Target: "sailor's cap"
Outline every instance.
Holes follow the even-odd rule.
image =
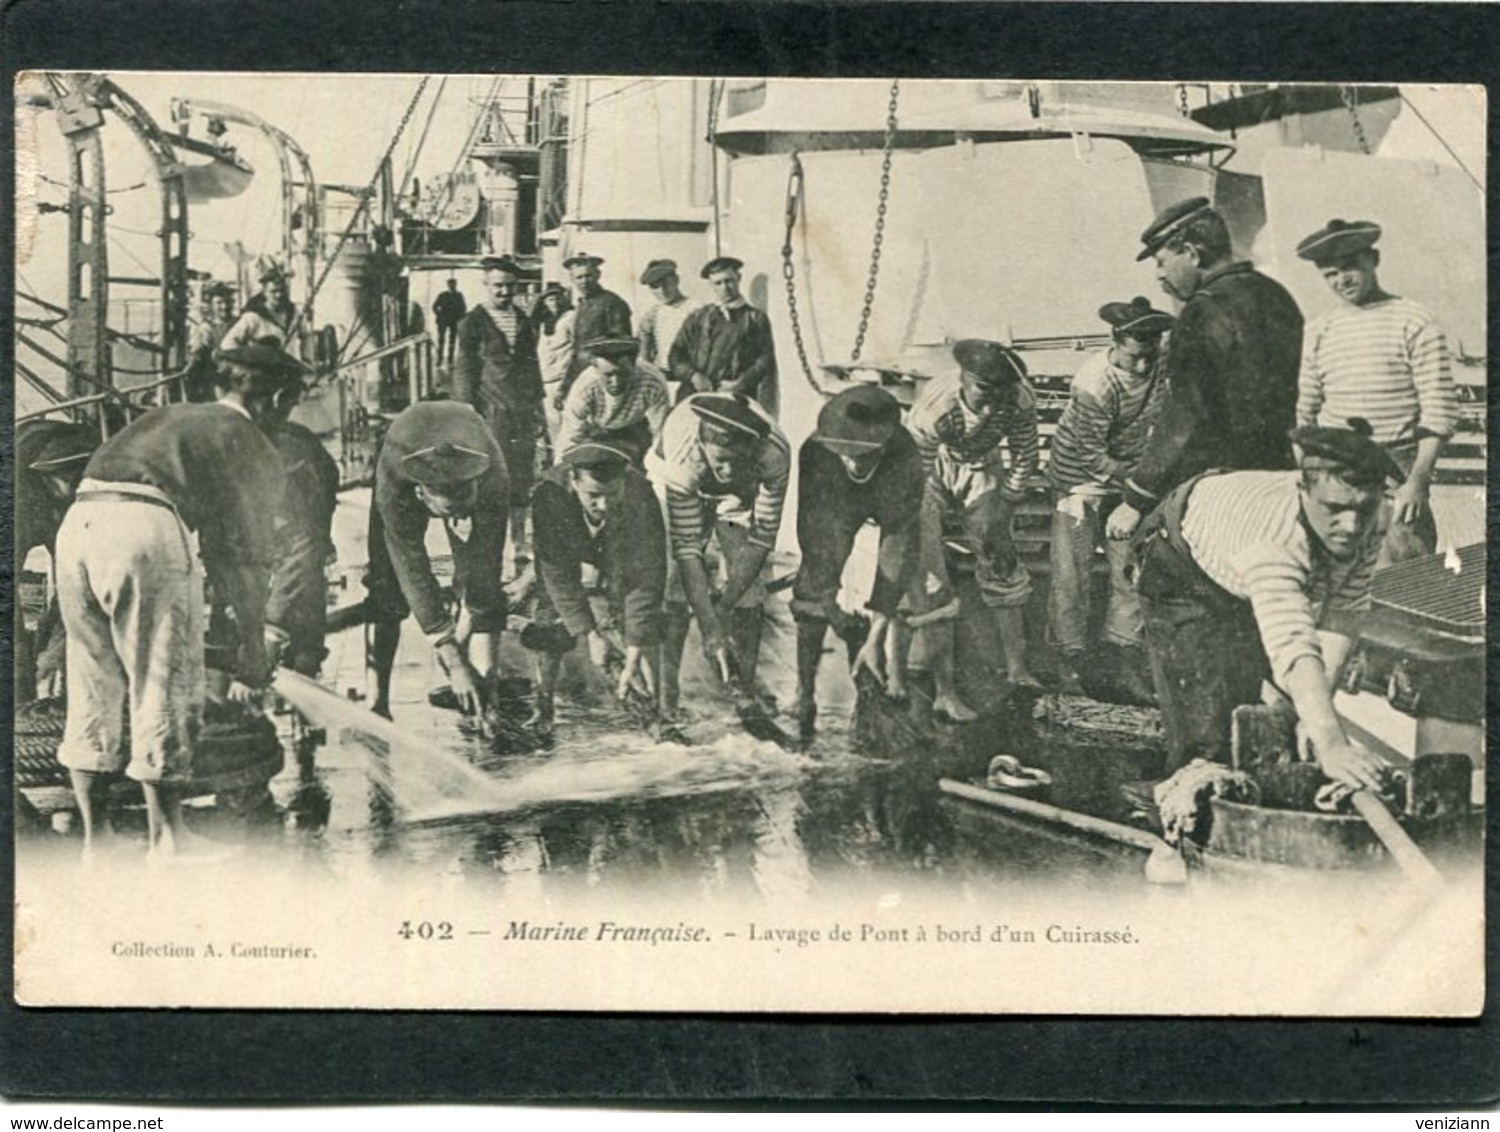
[[[718,256],[705,263],[700,271],[700,276],[705,279],[714,273],[725,270],[741,271],[744,266],[743,261],[732,256]]]
[[[895,397],[878,386],[863,383],[841,391],[825,403],[819,414],[813,438],[839,455],[855,456],[885,448],[900,426],[901,406]]]
[[[580,266],[589,267],[601,267],[605,262],[603,258],[589,254],[583,251],[576,251],[563,261],[564,268],[571,268]]]
[[[100,442],[97,431],[80,426],[69,425],[65,427],[59,427],[40,441],[37,451],[28,466],[31,470],[47,474],[60,473],[83,468]]]
[[[1137,296],[1128,302],[1112,302],[1104,304],[1099,310],[1099,316],[1111,326],[1113,332],[1137,337],[1161,334],[1171,329],[1175,323],[1175,318],[1170,314],[1153,308],[1144,296]]]
[[[650,261],[642,272],[640,279],[641,284],[648,287],[658,285],[666,279],[678,273],[678,266],[676,262],[670,259],[656,259]]]
[[[300,379],[309,372],[306,365],[283,350],[274,338],[268,336],[247,346],[219,351],[216,355],[217,360],[238,365],[252,372],[251,393],[277,392],[294,379]]]
[[[402,471],[411,480],[423,486],[437,489],[450,488],[477,478],[487,472],[492,464],[488,453],[445,440],[409,453],[402,459]]]
[[[1295,249],[1299,258],[1318,264],[1339,261],[1369,249],[1379,240],[1382,230],[1379,225],[1368,221],[1345,221],[1341,219],[1332,219],[1322,228],[1303,239]]]
[[[559,459],[560,463],[575,469],[600,470],[614,469],[631,464],[636,458],[637,453],[633,447],[607,435],[596,435],[573,444]]]
[[[1137,261],[1148,259],[1163,247],[1175,234],[1192,221],[1204,215],[1214,214],[1208,198],[1199,196],[1177,202],[1163,210],[1141,234],[1142,250],[1137,256]]]
[[[1357,486],[1376,487],[1388,481],[1404,482],[1404,472],[1387,451],[1372,440],[1373,428],[1367,420],[1356,417],[1348,419],[1348,427],[1304,426],[1292,431],[1291,438],[1297,452],[1299,466],[1305,469],[1326,468],[1340,473],[1350,483]]]
[[[995,386],[1011,384],[1024,378],[1027,372],[1025,364],[1016,352],[997,342],[980,339],[962,339],[953,346],[952,354],[963,370],[974,376],[981,384]]]
[[[633,338],[621,336],[604,336],[591,339],[581,345],[582,352],[597,357],[617,358],[623,356],[635,356],[639,350],[639,341]]]
[[[756,439],[763,439],[770,434],[771,423],[757,412],[743,394],[729,394],[705,393],[692,396],[686,402],[700,419],[736,433]]]
[[[507,255],[486,255],[479,263],[480,268],[485,271],[501,271],[518,279],[526,273],[521,265]]]
[[[261,282],[265,282],[278,279],[284,281],[289,280],[295,276],[283,263],[271,257],[262,257],[257,264],[257,279]]]

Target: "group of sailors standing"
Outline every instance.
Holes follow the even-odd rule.
[[[1350,742],[1333,707],[1334,676],[1355,635],[1378,556],[1423,554],[1436,544],[1428,493],[1438,455],[1457,422],[1456,394],[1442,330],[1427,309],[1380,289],[1376,224],[1333,221],[1298,246],[1338,299],[1308,326],[1285,288],[1233,255],[1226,224],[1205,198],[1170,206],[1141,235],[1163,289],[1183,305],[1174,317],[1140,297],[1101,306],[1111,344],[1079,369],[1046,466],[1052,525],[1048,634],[1067,686],[1089,666],[1091,573],[1101,546],[1111,573],[1104,638],[1129,689],[1160,704],[1171,768],[1197,757],[1226,761],[1232,708],[1261,698],[1263,680],[1289,697],[1328,776],[1374,787],[1384,770],[1381,757]],[[579,252],[565,262],[574,295],[550,285],[529,313],[514,302],[521,269],[504,257],[484,261],[485,296],[439,339],[453,354],[448,396],[410,405],[391,421],[374,472],[367,602],[376,710],[390,715],[390,675],[402,620],[413,615],[467,712],[484,710],[508,613],[501,571],[508,538],[514,577],[534,556],[535,610],[523,642],[536,654],[535,728],[551,731],[560,656],[581,640],[621,693],[650,696],[662,720],[677,716],[679,667],[693,620],[713,671],[745,697],[765,696],[756,676],[770,555],[781,526],[794,453],[775,416],[775,349],[768,318],[740,295],[741,261],[720,255],[700,270],[714,298],[700,305],[684,297],[674,262],[653,260],[641,279],[659,301],[634,326],[628,304],[600,285],[602,260]],[[154,852],[176,852],[185,836],[171,786],[185,777],[203,700],[203,637],[189,532],[236,634],[231,698],[250,699],[267,685],[277,658],[314,672],[322,652],[295,641],[279,592],[301,593],[326,542],[326,518],[307,504],[324,471],[285,415],[301,391],[306,369],[282,351],[271,313],[258,331],[214,355],[219,401],[152,409],[89,457],[57,541],[59,605],[70,636],[68,724],[61,749],[90,831],[101,776],[122,771],[146,785]],[[954,681],[954,622],[963,611],[944,544],[956,525],[973,551],[975,591],[1001,646],[993,667],[1013,686],[1034,686],[1023,621],[1032,583],[1017,551],[1012,520],[1040,470],[1037,401],[1022,355],[1001,342],[966,338],[951,349],[957,372],[927,381],[908,410],[884,387],[857,383],[829,398],[798,454],[797,723],[804,739],[817,727],[816,678],[829,626],[857,641],[851,666],[896,699],[908,695],[907,651],[913,631],[924,634],[938,719],[974,720]],[[870,522],[880,528],[875,581],[862,614],[850,614],[837,600],[857,534]],[[446,526],[455,564],[450,603],[426,548],[430,522]],[[556,461],[538,472],[537,438],[550,440]],[[304,531],[305,555],[289,555],[288,528]]]

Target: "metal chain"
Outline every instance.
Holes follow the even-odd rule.
[[[420,82],[399,123],[383,156],[377,164],[369,184],[361,195],[359,203],[333,250],[327,257],[323,270],[309,292],[305,303],[298,311],[288,331],[289,342],[300,328],[305,314],[311,311],[316,296],[332,270],[339,254],[368,207],[380,178],[381,170],[390,159],[430,80],[431,75],[424,75]]]
[[[1187,88],[1186,83],[1178,83],[1176,89],[1178,104],[1178,109],[1181,116],[1186,117],[1190,117],[1190,112]]]
[[[1358,106],[1355,89],[1352,85],[1345,84],[1340,87],[1341,98],[1350,115],[1356,140],[1360,150],[1366,156],[1371,155],[1371,149],[1362,123],[1358,113]]]
[[[799,155],[792,152],[786,197],[784,239],[781,250],[782,268],[788,309],[796,351],[805,378],[815,391],[821,392],[808,360],[800,319],[796,293],[792,240],[794,230],[802,205],[803,171]]]
[[[871,255],[860,319],[850,360],[859,361],[871,318],[878,279],[888,204],[899,96],[899,80],[894,80],[891,86],[883,147],[880,183]]]

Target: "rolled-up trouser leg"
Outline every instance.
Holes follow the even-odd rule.
[[[1105,548],[1109,566],[1110,590],[1104,625],[1104,635],[1107,640],[1123,647],[1140,648],[1143,637],[1143,621],[1139,596],[1134,583],[1134,556],[1128,540],[1105,540]]]
[[[975,579],[985,605],[994,608],[1016,608],[1026,606],[1031,594],[1029,574],[1018,558],[1011,527],[1013,506],[997,492],[990,492],[970,501],[963,512],[963,524],[973,543],[976,556]]]
[[[1087,647],[1092,571],[1095,548],[1096,512],[1082,496],[1060,493],[1055,496],[1051,519],[1050,574],[1048,601],[1048,631],[1050,643],[1063,652],[1079,652]]]

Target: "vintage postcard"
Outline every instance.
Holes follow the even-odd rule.
[[[1483,1001],[1486,372],[1485,96],[1482,87],[1094,81],[30,71],[17,76],[15,996],[22,1005],[624,1011],[1475,1017]]]

